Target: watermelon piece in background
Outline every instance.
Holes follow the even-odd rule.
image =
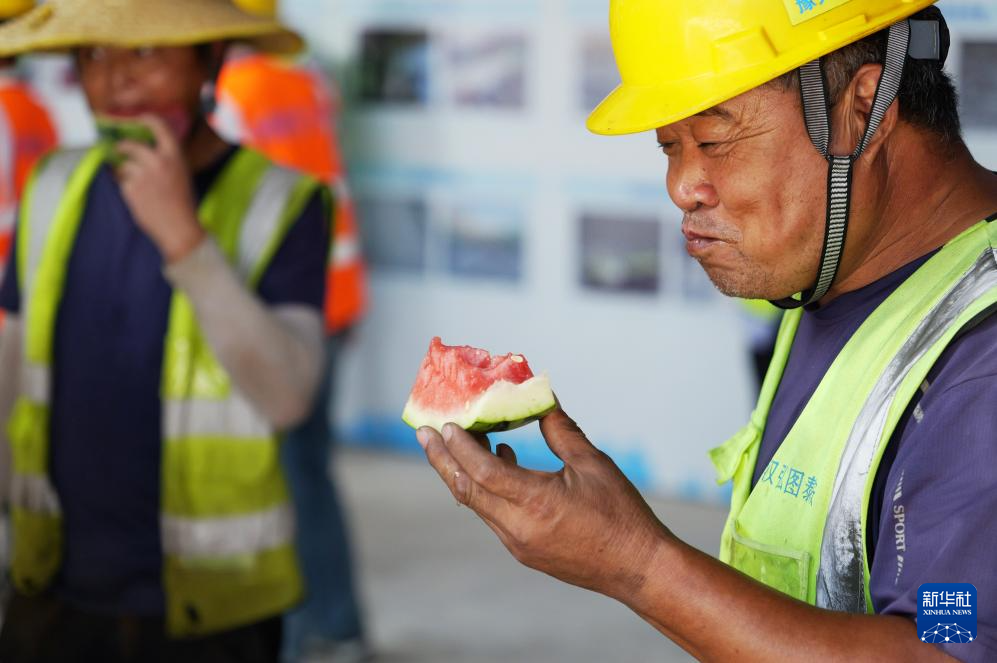
[[[402,415],[404,422],[417,429],[426,425],[440,431],[445,423],[454,423],[466,430],[477,432],[503,431],[520,427],[540,418],[556,408],[556,402],[546,374],[535,376],[524,356],[516,354],[493,356],[487,351],[467,346],[447,346],[437,337],[432,340]]]

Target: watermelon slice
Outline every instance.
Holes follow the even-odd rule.
[[[447,346],[437,337],[432,340],[403,413],[403,420],[415,429],[426,425],[439,430],[450,421],[469,431],[484,432],[507,430],[523,426],[547,414],[557,406],[546,375],[534,376],[525,357],[515,354],[492,356],[488,351],[466,346]]]

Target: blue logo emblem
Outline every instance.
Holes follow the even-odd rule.
[[[934,644],[951,643],[961,644],[973,642],[977,635],[977,591],[974,585],[967,583],[927,583],[921,585],[918,590],[917,630],[921,641]]]

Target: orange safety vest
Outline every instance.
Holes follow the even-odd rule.
[[[10,250],[16,212],[22,191],[31,170],[41,157],[56,147],[58,143],[56,131],[47,111],[38,101],[28,85],[16,79],[0,74],[0,278],[4,273]],[[0,323],[3,315],[0,311]]]
[[[217,86],[218,108],[215,115],[222,134],[236,133],[240,142],[260,151],[276,163],[306,172],[331,186],[336,196],[334,233],[327,278],[326,315],[327,330],[332,334],[354,324],[362,317],[366,307],[366,276],[354,206],[346,186],[338,142],[333,125],[333,118],[337,108],[331,90],[317,72],[271,56],[254,54],[230,60],[222,69]]]

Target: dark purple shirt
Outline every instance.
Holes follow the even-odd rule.
[[[954,341],[941,356],[927,377],[927,390],[919,392],[898,425],[878,469],[867,515],[867,535],[871,570],[870,589],[875,612],[917,619],[917,587],[926,582],[968,582],[975,585],[979,595],[977,640],[968,644],[939,645],[951,656],[964,661],[997,661],[997,462],[997,315],[993,315]],[[837,355],[866,318],[929,257],[924,257],[861,289],[841,296],[825,307],[805,312],[768,420],[755,471],[756,483]],[[894,510],[902,506],[904,538],[898,542],[894,532],[900,517]]]
[[[98,173],[89,191],[86,209],[68,266],[67,281],[56,324],[52,404],[50,473],[63,508],[65,540],[63,564],[56,588],[63,597],[90,610],[120,614],[159,615],[163,613],[162,560],[159,529],[161,434],[159,393],[171,287],[162,274],[163,264],[157,248],[135,224],[109,168]],[[316,195],[289,232],[258,287],[258,295],[269,304],[303,304],[322,310],[326,251],[328,244],[327,214],[322,199]],[[18,313],[20,298],[15,251],[0,291],[0,308]],[[194,178],[197,197],[203,196],[235,151]]]

